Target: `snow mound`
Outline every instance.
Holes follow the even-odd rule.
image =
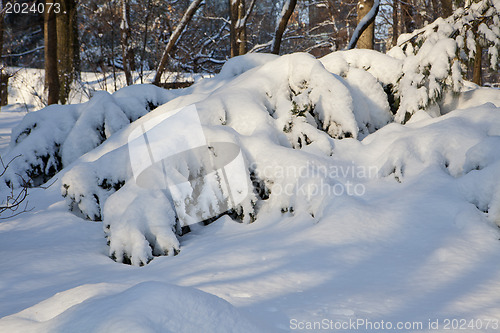
[[[229,303],[215,296],[190,287],[181,287],[159,282],[151,282],[138,283],[130,287],[123,285],[104,283],[92,285],[84,285],[59,293],[54,296],[16,314],[0,319],[0,327],[5,331],[16,332],[21,326],[23,331],[38,332],[143,332],[195,332],[201,329],[205,332],[260,332],[244,316]]]
[[[495,89],[475,86],[469,88],[469,90],[466,90],[457,95],[450,93],[445,94],[444,98],[440,103],[441,112],[444,114],[457,109],[461,109],[472,108],[481,105],[485,103],[491,103],[500,108],[500,89]]]
[[[375,161],[379,167],[381,176],[394,175],[398,180],[402,180],[407,174],[416,175],[425,167],[431,165],[443,167],[452,177],[458,177],[471,170],[470,164],[473,163],[471,158],[466,162],[467,151],[492,135],[496,135],[500,126],[499,109],[493,106],[485,105],[486,106],[464,111],[455,111],[439,118],[419,121],[405,125],[393,124],[365,139],[362,143],[372,146],[371,150],[381,151],[382,155]],[[476,163],[486,163],[486,160],[481,159]]]
[[[365,90],[383,88],[385,100],[389,102],[396,122],[405,123],[419,110],[424,110],[434,117],[442,114],[438,103],[447,91],[457,92],[461,91],[463,85],[460,68],[454,60],[456,51],[455,41],[450,38],[430,39],[414,54],[405,54],[400,48],[393,49],[387,55],[371,50],[354,50],[335,52],[320,59],[327,69],[349,80],[350,73],[355,69],[371,74],[371,79],[357,80]],[[378,81],[378,85],[372,83],[374,77]],[[383,104],[376,99],[379,106]]]
[[[218,75],[219,79],[223,78],[227,78],[229,79],[237,76],[249,70],[254,68],[265,64],[268,62],[275,60],[280,57],[278,55],[270,54],[261,54],[252,53],[242,56],[238,57],[234,57],[230,59],[226,62]]]
[[[376,166],[379,178],[392,178],[399,182],[418,179],[430,169],[435,169],[443,171],[450,176],[456,178],[458,190],[465,200],[473,204],[481,211],[487,214],[491,221],[500,225],[500,185],[498,181],[500,174],[500,108],[490,103],[481,106],[464,110],[456,110],[438,118],[427,118],[404,125],[394,123],[387,126],[364,139],[361,144],[362,157],[352,157],[360,163]]]
[[[362,69],[368,72],[385,86],[396,83],[402,75],[401,69],[402,71],[403,62],[401,59],[372,50],[353,49],[353,50],[334,52],[320,59],[327,69],[334,73],[343,76],[352,68]]]
[[[9,161],[20,154],[13,162],[5,175],[5,181],[16,186],[22,184],[21,176],[24,180],[31,179],[35,186],[44,183],[63,168],[69,165],[79,157],[100,145],[113,134],[158,106],[176,97],[179,93],[172,92],[149,85],[139,85],[119,90],[112,95],[104,91],[98,92],[87,103],[65,106],[53,105],[41,110],[27,114],[21,123],[12,130],[12,138],[9,151],[4,160]]]
[[[321,186],[321,172],[297,182],[299,170],[304,168],[315,169],[317,165],[307,166],[312,162],[323,166],[334,149],[334,139],[363,137],[390,122],[391,116],[383,88],[371,74],[353,69],[345,79],[328,71],[321,62],[306,54],[296,54],[281,57],[263,55],[260,67],[255,54],[249,58],[250,65],[245,65],[245,57],[228,63],[229,69],[223,69],[223,75],[203,81],[192,87],[192,94],[179,97],[153,111],[102,144],[98,149],[67,170],[62,179],[63,193],[72,209],[93,220],[103,220],[110,247],[110,255],[118,261],[140,265],[149,261],[155,255],[176,254],[180,247],[175,235],[181,235],[187,228],[178,220],[189,212],[177,209],[174,214],[172,197],[160,191],[146,191],[133,184],[126,141],[131,132],[150,120],[195,103],[202,126],[208,142],[230,142],[240,147],[248,169],[247,182],[253,186],[247,197],[229,212],[234,219],[247,223],[257,219],[259,210],[269,207],[282,212],[292,212],[299,207],[320,218],[324,200],[316,200],[324,195],[313,191],[311,186]],[[213,188],[198,200],[198,207],[215,207]],[[243,66],[242,74],[234,76],[238,65]],[[367,90],[363,88],[362,81],[373,83]],[[290,172],[282,172],[282,162],[287,164]],[[337,183],[333,180],[323,186],[331,187]]]

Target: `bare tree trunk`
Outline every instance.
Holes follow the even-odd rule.
[[[473,82],[479,85],[482,85],[482,46],[478,43],[480,42],[476,41],[476,50],[474,59],[473,70]]]
[[[255,4],[255,0],[252,0],[247,11],[245,1],[246,0],[229,0],[230,18],[230,35],[231,57],[245,54],[247,51],[247,38],[246,27],[248,19],[252,11]]]
[[[434,20],[441,16],[440,13],[442,12],[439,5],[440,1],[438,0],[431,0],[432,8],[431,21],[436,21]]]
[[[404,28],[403,33],[410,33],[414,31],[415,25],[413,17],[413,8],[411,3],[410,1],[412,0],[400,0],[401,14],[402,27]]]
[[[233,57],[244,54],[246,51],[245,47],[246,41],[246,26],[242,24],[242,21],[245,9],[245,0],[229,0],[230,16],[230,35],[231,57]]]
[[[357,45],[358,48],[367,49],[374,49],[374,22],[372,22],[361,34],[358,40]],[[362,20],[370,11],[373,7],[374,4],[374,0],[359,0],[357,8],[357,21],[358,25]]]
[[[195,13],[199,7],[203,0],[193,0],[190,5],[187,9],[178,25],[170,37],[163,54],[155,76],[153,82],[153,84],[158,86],[160,83],[161,77],[165,69],[165,67],[172,51],[185,28],[191,20]]]
[[[275,54],[279,54],[282,38],[287,26],[289,20],[296,6],[297,0],[287,0],[284,5],[275,31],[275,35],[273,40],[271,49],[271,53]]]
[[[442,0],[441,2],[443,14],[443,18],[444,16],[445,18],[450,16],[454,13],[453,12],[452,0]]]
[[[397,44],[397,40],[399,36],[399,17],[398,13],[399,9],[399,0],[393,0],[393,13],[392,17],[393,21],[392,28],[392,46],[396,46]]]
[[[0,107],[2,106],[6,106],[8,103],[8,81],[11,76],[11,74],[5,71],[4,67],[0,68]]]
[[[229,1],[230,23],[230,56],[233,57],[238,56],[239,49],[237,45],[237,38],[236,23],[238,20],[238,12],[239,0],[227,0]]]
[[[246,22],[244,22],[245,10],[245,0],[241,0],[239,1],[238,12],[238,21],[236,22],[237,40],[238,50],[238,54],[241,55],[245,54],[247,50],[246,45],[247,45]]]
[[[5,14],[4,10],[5,0],[1,0],[0,3],[0,56],[3,54],[3,50],[4,32],[4,20]],[[1,62],[0,67],[0,69],[3,69],[3,58],[0,57],[0,62]]]
[[[72,83],[76,77],[76,69],[78,65],[79,52],[78,41],[78,36],[76,28],[76,5],[74,0],[57,0],[61,5],[61,12],[57,16],[56,22],[57,28],[57,45],[58,71],[60,87],[59,100],[63,105],[67,102],[71,88]]]
[[[122,18],[120,27],[121,33],[122,55],[122,63],[127,85],[132,85],[131,64],[131,49],[130,40],[131,34],[130,27],[129,23],[130,11],[128,0],[121,0]]]
[[[54,11],[54,6],[45,6],[44,21],[44,42],[45,46],[44,50],[45,58],[45,85],[48,92],[48,98],[47,102],[49,105],[58,103],[59,97],[59,88],[60,90],[57,66],[57,32],[56,15]]]
[[[361,19],[358,15],[358,24],[353,34],[347,47],[347,49],[353,49],[356,45],[360,39],[366,31],[374,22],[379,10],[380,4],[380,0],[359,0],[362,1],[371,1],[371,7],[369,11]],[[371,48],[373,48],[374,30],[372,30],[365,38],[365,43],[361,46],[367,49],[367,42],[371,41]],[[360,9],[359,7],[365,7],[362,2],[358,3],[358,11]]]
[[[144,82],[144,63],[146,52],[148,37],[148,33],[150,14],[152,10],[152,2],[153,1],[149,0],[147,2],[146,8],[146,12],[145,25],[144,23],[145,28],[143,42],[141,53],[140,72],[140,81],[142,85]]]
[[[116,91],[118,90],[117,85],[116,66],[114,59],[115,59],[115,50],[114,52],[115,46],[115,34],[114,29],[111,29],[111,53],[112,65],[113,83],[114,87],[114,91]]]

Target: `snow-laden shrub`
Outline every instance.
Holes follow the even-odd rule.
[[[127,147],[128,136],[133,130],[151,119],[195,103],[208,142],[232,142],[240,147],[248,168],[248,183],[253,185],[248,197],[228,212],[234,219],[247,223],[257,219],[261,210],[290,213],[296,210],[305,211],[316,217],[320,216],[325,201],[320,198],[326,194],[312,190],[321,186],[331,187],[338,182],[329,178],[324,185],[325,175],[315,169],[329,162],[334,146],[334,139],[363,137],[390,122],[391,114],[382,85],[369,73],[354,69],[344,78],[328,71],[321,62],[306,54],[296,54],[281,57],[250,55],[248,65],[243,57],[228,61],[220,76],[202,81],[192,87],[191,94],[179,97],[156,109],[104,142],[90,157],[83,158],[65,173],[62,180],[63,192],[72,208],[93,220],[103,219],[110,247],[110,255],[118,261],[139,265],[147,262],[155,255],[174,254],[180,249],[176,236],[188,230],[178,217],[185,212],[173,209],[172,197],[161,190],[145,190],[134,184]],[[310,168],[311,177],[300,177],[298,171],[305,168]],[[210,197],[204,196],[208,208],[212,203]],[[284,171],[283,166],[290,168]]]
[[[403,65],[400,79],[393,84],[395,98],[400,101],[394,121],[405,123],[419,110],[426,110],[429,114],[436,116],[440,114],[438,103],[446,91],[457,93],[461,91],[463,84],[462,74],[463,70],[474,58],[476,51],[476,44],[486,48],[491,69],[496,70],[499,62],[498,55],[500,48],[500,0],[481,0],[475,3],[470,3],[464,8],[458,8],[453,15],[445,19],[439,18],[434,22],[409,34],[402,34],[398,39],[397,46],[390,50],[387,54],[403,60]]]
[[[463,77],[463,70],[475,55],[477,43],[487,49],[490,67],[496,70],[498,66],[498,53],[500,49],[500,0],[482,0],[476,3],[470,3],[466,8],[460,8],[451,16],[445,19],[439,18],[434,22],[410,34],[402,34],[398,40],[398,46],[394,47],[385,55],[375,51],[361,50],[353,50],[342,52],[335,52],[320,59],[328,70],[349,80],[348,75],[354,69],[361,69],[369,73],[383,85],[396,122],[405,124],[418,110],[423,110],[434,117],[444,114],[439,105],[447,91],[457,95],[464,90]],[[368,84],[363,84],[365,92]]]
[[[179,92],[172,92],[149,85],[143,85],[119,90],[112,95],[106,92],[98,92],[86,103],[66,106],[52,105],[36,112],[29,113],[18,126],[13,129],[9,153],[5,158],[9,160],[19,155],[12,163],[4,178],[7,183],[17,186],[21,184],[21,177],[32,180],[35,185],[43,184],[63,168],[69,165],[78,158],[96,147],[122,128],[146,114],[151,110],[179,95]]]
[[[79,211],[83,213],[83,217],[95,221],[101,220],[101,204],[105,202],[108,197],[123,186],[128,176],[127,170],[130,169],[129,164],[130,164],[126,147],[122,146],[106,153],[95,161],[84,163],[82,162],[75,165],[70,172],[63,176],[63,181],[62,194],[67,200],[72,211]]]

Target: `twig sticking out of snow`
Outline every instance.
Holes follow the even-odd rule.
[[[0,205],[0,220],[10,218],[29,211],[32,210],[27,208],[28,206],[28,191],[30,180],[26,181],[25,179],[21,177],[22,181],[21,187],[15,190],[12,184],[9,187],[9,192],[6,197],[1,199]],[[0,173],[0,178],[4,175],[11,164],[15,159],[20,157],[22,155],[17,155],[6,164],[5,164],[3,160],[0,155],[0,166],[2,169]],[[8,216],[1,216],[4,212],[9,212],[12,213]]]

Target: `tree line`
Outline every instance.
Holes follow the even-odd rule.
[[[440,17],[452,15],[454,7],[465,5],[466,0],[402,0],[167,0],[50,0],[62,9],[56,13],[55,6],[46,6],[43,13],[5,13],[6,4],[12,0],[1,0],[0,33],[0,51],[2,63],[0,70],[0,104],[7,104],[6,89],[9,76],[8,66],[24,66],[45,68],[45,82],[48,104],[67,102],[72,82],[78,80],[81,70],[114,76],[115,90],[119,88],[116,83],[118,73],[124,72],[126,84],[151,82],[157,85],[165,85],[165,73],[187,72],[192,73],[217,73],[228,58],[251,52],[267,52],[282,54],[300,51],[319,56],[338,50],[355,47],[376,49],[383,52],[397,43],[399,35],[412,32]],[[369,12],[375,12],[376,16],[366,22],[361,32],[354,29]],[[471,78],[481,84],[482,71],[471,68]],[[20,0],[21,3],[45,3],[40,0]],[[477,68],[483,67],[480,56],[475,59]],[[155,77],[146,77],[151,71]]]

